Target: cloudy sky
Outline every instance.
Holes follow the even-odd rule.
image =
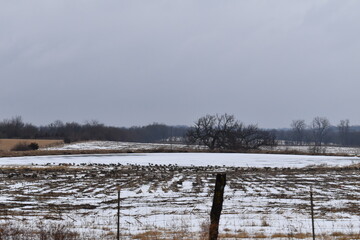
[[[360,1],[334,0],[167,0],[105,0],[46,0],[18,1],[0,0],[0,119],[21,115],[25,121],[40,125],[58,120],[83,122],[87,120],[97,120],[108,125],[123,126],[142,125],[157,122],[173,125],[190,125],[198,118],[206,114],[225,113],[233,114],[245,123],[256,123],[261,127],[288,127],[293,119],[304,119],[309,122],[314,116],[326,116],[334,125],[341,119],[349,118],[352,124],[360,124]]]

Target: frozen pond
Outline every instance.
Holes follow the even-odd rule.
[[[87,163],[118,164],[137,164],[141,165],[156,164],[167,165],[172,164],[176,164],[180,166],[209,166],[260,167],[303,167],[311,165],[321,165],[342,166],[355,163],[359,163],[360,158],[356,157],[313,156],[299,155],[262,154],[221,153],[150,153],[138,154],[133,153],[129,154],[107,154],[85,155],[71,155],[49,156],[34,156],[24,157],[0,158],[0,165],[28,165],[37,164],[41,165],[46,164],[72,163],[76,164]]]

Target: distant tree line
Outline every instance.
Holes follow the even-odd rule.
[[[284,129],[279,129],[273,130],[274,136],[275,134],[277,140],[282,141],[287,145],[310,145],[319,146],[328,145],[351,146],[360,146],[360,126],[351,126],[349,119],[341,120],[337,125],[332,125],[329,120],[325,117],[315,117],[311,122],[307,124],[304,120],[300,119],[291,121],[290,128]]]
[[[182,126],[169,126],[164,124],[156,123],[144,126],[137,126],[128,128],[122,127],[107,126],[97,121],[89,121],[82,124],[75,122],[63,122],[58,120],[43,126],[36,126],[30,123],[25,123],[20,116],[18,116],[0,121],[0,138],[47,139],[62,139],[66,142],[93,140],[124,141],[137,142],[148,142],[153,143],[158,142],[171,141],[176,142],[184,140],[191,144],[199,144],[204,145],[211,149],[246,150],[259,148],[264,145],[273,145],[276,143],[283,143],[287,145],[304,145],[321,146],[334,144],[341,146],[360,146],[360,126],[351,126],[349,119],[341,120],[337,125],[332,125],[328,119],[324,117],[315,117],[310,123],[306,123],[305,120],[299,119],[292,121],[289,128],[279,129],[261,129],[256,125],[246,125],[235,119],[233,115],[224,114],[222,115],[207,115],[198,119],[192,127]]]
[[[24,123],[21,117],[17,116],[10,119],[6,119],[0,122],[0,138],[46,139],[62,139],[67,142],[90,140],[126,141],[137,142],[148,142],[175,141],[183,137],[188,129],[186,126],[168,126],[164,124],[154,123],[146,126],[132,127],[128,128],[122,127],[105,126],[105,125],[96,121],[89,121],[83,124],[75,122],[67,122],[65,123],[59,120],[44,126],[38,126],[28,123]]]

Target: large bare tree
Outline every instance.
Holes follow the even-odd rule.
[[[255,125],[246,126],[242,123],[236,120],[233,115],[223,114],[225,115],[207,115],[198,119],[195,124],[187,133],[187,142],[191,144],[201,144],[206,146],[211,150],[217,149],[222,150],[246,150],[258,148],[263,145],[274,145],[275,141],[273,135],[269,132],[260,129]]]
[[[229,133],[236,131],[239,123],[236,121],[233,115],[223,114],[225,115],[207,115],[198,119],[193,127],[188,131],[187,136],[187,142],[193,144],[198,143],[207,146],[210,150],[226,148],[226,143]]]

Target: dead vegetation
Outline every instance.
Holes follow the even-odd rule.
[[[0,225],[0,240],[46,240],[78,240],[82,239],[81,234],[74,231],[70,225],[58,224],[45,224],[42,222],[37,222],[36,226],[31,229],[27,228],[15,223],[11,222],[7,222]]]
[[[10,152],[14,147],[20,143],[22,143],[26,145],[28,145],[32,143],[36,143],[38,144],[40,148],[55,146],[60,145],[64,143],[63,140],[59,140],[31,139],[0,139],[0,153],[5,152]]]
[[[0,225],[0,240],[71,240],[95,240],[100,238],[95,234],[90,232],[86,233],[74,230],[74,226],[61,224],[45,224],[42,222],[38,222],[35,227],[31,229],[23,227],[19,224],[15,224],[10,222],[7,222]],[[120,239],[155,240],[190,240],[194,239],[201,240],[208,240],[207,228],[197,233],[188,232],[186,229],[177,228],[172,230],[166,229],[160,229],[148,230],[141,233],[131,235],[123,234]],[[261,232],[250,234],[245,231],[239,231],[235,233],[224,233],[219,235],[218,239],[280,239],[312,239],[312,233],[283,233],[265,234]],[[322,234],[318,235],[319,238],[325,240],[349,240],[360,239],[360,233],[350,232],[334,232],[332,233]],[[109,232],[108,234],[102,236],[102,239],[114,239],[115,237],[113,232]]]

